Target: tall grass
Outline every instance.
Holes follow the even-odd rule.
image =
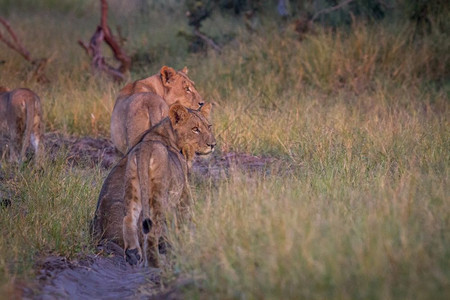
[[[40,257],[49,254],[71,257],[79,253],[91,251],[92,247],[88,229],[88,225],[95,207],[95,203],[104,174],[98,170],[80,170],[68,168],[65,160],[62,156],[55,162],[46,161],[41,169],[28,166],[19,167],[6,164],[2,164],[0,169],[2,180],[0,187],[2,205],[0,209],[0,271],[0,290],[8,287],[7,283],[18,275],[22,278],[30,278],[33,274],[33,266]]]
[[[230,179],[219,183],[213,192],[205,186],[196,193],[199,200],[196,209],[196,229],[176,236],[178,265],[181,272],[190,274],[196,283],[187,289],[187,297],[204,298],[204,297],[250,299],[321,299],[325,298],[342,299],[402,299],[406,298],[425,299],[444,299],[450,295],[448,285],[449,275],[449,221],[448,180],[414,170],[408,170],[394,179],[383,172],[369,172],[362,170],[360,176],[351,182],[344,176],[336,172],[308,172],[308,176],[264,177],[238,173],[232,175]]]
[[[272,299],[333,298],[395,299],[399,298],[444,299],[450,295],[449,282],[450,207],[449,188],[450,135],[448,113],[448,85],[449,55],[444,53],[448,47],[439,32],[419,40],[408,26],[392,27],[385,24],[369,26],[356,23],[350,32],[335,33],[324,31],[308,37],[301,43],[289,37],[290,32],[282,33],[268,29],[270,38],[243,34],[241,42],[225,50],[226,55],[205,61],[196,71],[208,96],[216,102],[215,123],[220,148],[224,151],[234,150],[281,157],[286,162],[263,174],[235,172],[224,180],[197,186],[195,217],[196,228],[173,236],[177,261],[176,270],[190,274],[196,283],[186,288],[187,297],[204,298]],[[429,81],[437,84],[430,89]]]
[[[246,111],[238,109],[228,115],[235,121],[232,126],[224,125],[220,146],[228,145],[236,150],[285,157],[286,162],[263,174],[232,173],[228,179],[197,187],[196,229],[173,237],[176,242],[177,268],[191,275],[197,281],[187,289],[188,297],[203,297],[251,299],[347,298],[395,299],[399,298],[444,299],[450,295],[449,282],[450,208],[449,187],[449,140],[448,99],[442,94],[433,100],[409,90],[398,90],[392,94],[381,87],[374,93],[364,93],[358,96],[339,93],[334,96],[316,98],[314,92],[301,93],[301,97],[286,97],[271,111],[258,102]],[[437,101],[443,110],[437,110],[431,101]]]
[[[354,23],[350,29],[334,31],[317,28],[300,43],[292,29],[262,18],[254,33],[236,29],[238,21],[219,14],[202,29],[212,36],[233,32],[235,39],[224,46],[221,56],[209,50],[206,56],[186,53],[187,41],[176,37],[179,30],[188,30],[177,1],[155,4],[144,15],[134,6],[123,6],[120,1],[111,1],[110,26],[120,25],[127,38],[125,48],[132,55],[148,55],[150,61],[132,69],[130,80],[154,74],[165,64],[179,69],[186,65],[201,94],[214,104],[213,119],[219,152],[235,151],[277,157],[279,162],[262,172],[231,171],[226,179],[195,182],[195,229],[171,233],[175,260],[169,276],[181,274],[194,278],[195,284],[186,287],[186,297],[215,298],[277,299],[282,298],[397,298],[444,299],[450,297],[450,222],[449,173],[450,151],[448,33],[436,27],[430,34],[418,35],[410,24],[381,22],[377,24]],[[27,77],[28,66],[19,56],[1,44],[0,84],[11,87],[28,86],[42,97],[46,130],[76,135],[109,136],[109,121],[115,95],[121,86],[104,77],[92,76],[86,55],[75,43],[90,38],[99,21],[97,4],[85,2],[63,8],[49,0],[27,10],[8,7],[8,18],[36,57],[53,56],[46,72],[52,84],[38,85]],[[50,252],[70,256],[90,246],[87,229],[104,175],[101,171],[66,167],[64,161],[48,162],[40,170],[3,165],[1,187],[12,199],[12,206],[0,209],[0,284],[7,288],[15,277],[30,278],[36,256]]]

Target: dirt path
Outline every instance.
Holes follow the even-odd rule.
[[[108,255],[93,255],[69,262],[65,257],[47,257],[36,266],[38,274],[36,281],[35,288],[27,288],[23,290],[24,298],[29,299],[164,299],[176,299],[181,298],[176,287],[162,291],[160,284],[160,270],[152,268],[131,267],[125,262],[121,249],[110,245],[108,249],[99,249],[99,251]],[[110,169],[121,156],[108,139],[85,137],[81,138],[67,137],[54,133],[46,133],[45,138],[45,146],[48,154],[53,157],[64,147],[68,148],[67,160],[69,164],[88,167],[100,164],[104,169]],[[212,179],[216,180],[227,177],[230,171],[236,168],[248,171],[263,171],[276,160],[272,158],[263,158],[246,154],[230,152],[225,154],[212,156],[209,160],[196,159],[191,172],[194,180]]]
[[[134,268],[127,264],[122,255],[112,255],[108,256],[94,256],[86,257],[78,261],[69,262],[60,257],[47,257],[41,267],[39,279],[42,288],[36,292],[29,291],[25,298],[38,299],[140,299],[144,298],[147,299],[159,291],[160,273],[158,269],[150,268]]]
[[[99,138],[85,137],[79,138],[63,136],[56,133],[45,133],[45,147],[50,156],[55,157],[63,147],[68,149],[67,160],[71,165],[81,165],[86,167],[99,165],[106,169],[110,169],[122,156],[115,148],[110,140],[103,138]],[[268,166],[273,166],[278,160],[271,157],[260,157],[251,155],[246,153],[228,152],[221,155],[214,154],[207,159],[200,157],[196,157],[191,173],[194,178],[208,178],[219,179],[227,177],[230,171],[236,169],[249,172],[258,172],[265,171]]]

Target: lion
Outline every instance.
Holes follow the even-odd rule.
[[[159,73],[145,79],[139,80],[128,84],[120,90],[112,112],[110,128],[112,142],[119,151],[124,155],[138,140],[143,132],[159,122],[168,115],[169,106],[174,103],[178,102],[188,108],[193,109],[199,109],[204,103],[202,98],[194,86],[194,82],[189,79],[187,75],[188,71],[186,67],[182,70],[177,72],[171,67],[163,66]]]
[[[168,117],[144,133],[138,142],[114,167],[105,180],[100,193],[92,225],[92,230],[95,238],[100,241],[111,241],[122,247],[126,261],[131,265],[142,264],[147,267],[150,258],[152,265],[156,267],[160,266],[159,248],[165,246],[159,243],[164,239],[165,225],[165,216],[172,213],[181,221],[187,219],[190,205],[190,190],[187,181],[188,173],[195,155],[206,155],[213,151],[216,143],[209,120],[211,104],[206,104],[198,110],[190,110],[177,102],[169,107]]]
[[[9,148],[9,159],[13,162],[21,162],[25,159],[27,148],[31,145],[34,151],[35,161],[37,161],[41,153],[41,146],[40,142],[42,137],[42,117],[41,102],[39,96],[29,89],[24,88],[20,88],[9,91],[4,87],[0,87],[0,129],[2,145]]]

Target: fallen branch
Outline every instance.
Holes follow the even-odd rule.
[[[13,43],[9,41],[0,33],[0,40],[1,40],[9,47],[17,52],[23,56],[26,60],[31,62],[30,52],[26,50],[20,42],[11,27],[11,26],[8,21],[1,17],[0,18],[0,22],[5,28],[11,37],[14,43]]]
[[[194,29],[194,35],[200,38],[204,41],[215,50],[219,53],[221,53],[222,49],[210,38],[204,34],[199,31],[198,29]]]
[[[311,23],[315,21],[320,15],[329,13],[339,9],[348,4],[354,1],[355,0],[346,0],[340,3],[335,6],[321,10],[314,15],[310,20]]]
[[[95,70],[98,70],[106,73],[112,76],[117,81],[122,81],[125,79],[125,75],[129,70],[131,63],[131,59],[127,56],[113,36],[110,29],[107,24],[107,10],[108,8],[106,0],[101,0],[101,19],[100,24],[91,38],[88,45],[79,39],[78,44],[87,51],[88,56],[92,57],[91,67]],[[116,68],[107,63],[101,51],[101,45],[103,41],[112,49],[115,59],[119,61],[120,65]]]
[[[38,59],[32,59],[30,53],[22,44],[15,33],[8,21],[1,17],[0,18],[0,25],[1,23],[13,41],[8,40],[0,31],[0,41],[4,42],[7,46],[20,54],[26,61],[30,62],[34,69],[31,74],[31,77],[36,79],[39,83],[48,83],[50,82],[44,73],[45,68],[48,63],[51,60],[46,58]]]
[[[294,25],[294,30],[298,33],[298,37],[301,42],[307,33],[312,31],[314,30],[314,26],[313,25],[314,21],[318,19],[318,17],[324,14],[327,14],[342,8],[343,7],[354,1],[355,0],[346,0],[332,7],[329,7],[321,10],[316,13],[310,18],[300,16],[295,22]]]
[[[107,10],[108,8],[106,0],[101,0],[102,8],[101,26],[104,32],[104,40],[110,47],[113,50],[114,56],[117,60],[121,62],[119,70],[122,74],[128,71],[131,64],[131,60],[124,52],[115,39],[111,33],[110,29],[107,24]]]

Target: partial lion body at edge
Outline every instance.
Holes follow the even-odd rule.
[[[25,159],[26,152],[29,146],[33,147],[36,162],[41,154],[43,128],[42,123],[42,115],[41,102],[39,96],[29,89],[24,88],[20,88],[9,91],[5,87],[0,87],[0,117],[1,149],[4,156],[7,148],[9,148],[9,158],[11,161],[20,162]]]

